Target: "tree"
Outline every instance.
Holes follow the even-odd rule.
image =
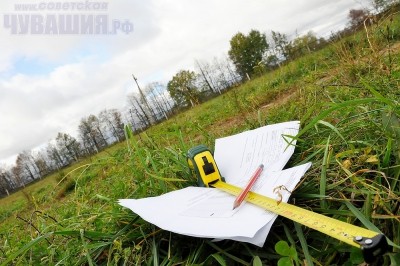
[[[58,133],[56,139],[55,139],[58,150],[60,154],[69,165],[72,161],[77,161],[79,156],[80,156],[80,145],[78,141],[73,137],[66,133]]]
[[[212,74],[212,70],[210,65],[208,63],[200,62],[197,59],[196,62],[196,66],[200,73],[199,78],[202,85],[202,87],[204,87],[213,93],[219,92],[217,93],[221,94],[221,92],[218,87],[214,83],[215,80]]]
[[[199,80],[200,87],[215,93],[221,94],[223,90],[224,90],[238,83],[242,79],[238,75],[234,70],[234,66],[232,66],[232,62],[226,57],[220,58],[214,57],[211,63],[196,61],[196,66],[199,73],[200,73],[198,78]]]
[[[15,188],[15,184],[12,181],[12,179],[8,170],[7,170],[3,167],[0,166],[0,197],[3,196],[7,195],[8,196],[10,191],[11,191]]]
[[[242,79],[246,78],[247,74],[251,76],[254,72],[254,68],[263,60],[264,55],[267,50],[269,46],[267,42],[265,34],[261,34],[260,32],[255,30],[251,30],[247,36],[241,33],[240,32],[233,36],[230,42],[229,58],[231,59],[235,66]]]
[[[46,151],[44,150],[40,150],[42,151],[37,152],[34,157],[35,163],[37,165],[40,176],[42,176],[42,177],[48,174],[53,170],[55,170],[56,169],[52,169],[50,164],[48,156],[46,155]]]
[[[137,116],[134,108],[129,108],[128,111],[129,115],[126,115],[127,120],[127,122],[128,120],[131,125],[133,130],[133,132],[137,132],[140,128],[139,128],[136,126],[137,122],[136,120]]]
[[[49,164],[48,164],[51,169],[54,170],[58,169],[58,170],[67,165],[67,163],[62,157],[57,147],[52,143],[48,143],[46,150],[47,156],[49,160]]]
[[[292,60],[306,54],[316,50],[323,46],[327,42],[322,38],[317,38],[315,34],[311,31],[310,30],[307,34],[296,38],[287,46],[289,59]]]
[[[152,82],[145,87],[146,96],[148,97],[150,101],[152,106],[156,107],[152,109],[154,109],[157,111],[156,116],[157,120],[161,119],[163,117],[168,120],[168,116],[173,107],[171,103],[173,101],[172,100],[167,90],[165,85],[164,85],[159,82]]]
[[[18,155],[16,160],[16,164],[15,169],[16,173],[21,179],[25,184],[35,180],[35,179],[40,177],[38,168],[37,167],[34,161],[34,159],[30,151],[24,151]]]
[[[22,170],[18,165],[14,165],[11,169],[10,172],[16,182],[17,187],[25,187],[25,180],[24,182],[22,174]]]
[[[228,55],[225,56],[225,57],[220,60],[216,60],[219,62],[217,63],[216,63],[221,74],[222,76],[223,74],[223,79],[222,83],[224,84],[223,87],[224,88],[230,87],[239,84],[241,80],[241,78],[240,74],[236,71],[234,66]]]
[[[396,0],[372,0],[372,3],[375,9],[379,12],[385,11],[386,10],[392,5],[398,1]]]
[[[105,148],[107,145],[108,144],[106,138],[101,129],[101,123],[97,116],[91,114],[87,119],[87,121],[90,125],[92,129],[92,133],[97,140],[98,145],[99,143],[100,148]]]
[[[78,126],[79,136],[82,143],[82,145],[86,154],[91,154],[99,151],[99,146],[97,143],[93,133],[91,132],[93,131],[92,127],[88,121],[87,118],[82,118],[79,125]]]
[[[277,56],[276,54],[272,54],[268,56],[265,61],[266,66],[270,69],[274,69],[275,67],[280,66],[281,61]]]
[[[115,140],[119,142],[123,140],[124,140],[124,125],[122,121],[121,114],[117,109],[112,109],[108,110],[106,109],[102,111],[101,111],[99,115],[99,118],[104,128],[106,128],[108,132],[112,135]]]
[[[367,10],[361,9],[351,9],[349,12],[348,16],[349,20],[349,25],[350,29],[356,29],[363,25],[364,21],[369,17],[369,13]]]
[[[199,93],[198,89],[195,85],[196,80],[197,76],[195,72],[187,70],[182,70],[173,76],[172,80],[168,81],[167,89],[170,94],[172,98],[178,106],[183,107],[190,105],[193,106],[199,104]]]
[[[287,35],[277,32],[273,31],[272,30],[271,35],[273,42],[275,53],[269,60],[272,61],[277,61],[278,64],[280,60],[284,60],[288,59],[289,55],[288,47],[289,43],[287,36]]]
[[[107,142],[102,131],[100,127],[101,127],[99,119],[94,115],[90,115],[86,118],[82,118],[78,127],[80,137],[82,141],[83,146],[86,151],[86,153],[91,154],[99,151],[107,146]]]
[[[151,124],[149,116],[146,112],[144,108],[138,99],[139,97],[140,96],[134,93],[130,93],[127,97],[129,103],[132,108],[129,109],[129,110],[131,117],[132,125],[135,129],[137,128],[141,129],[144,128],[151,126]],[[135,121],[139,120],[139,122]]]

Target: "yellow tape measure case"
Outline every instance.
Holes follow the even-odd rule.
[[[202,187],[209,187],[213,183],[220,181],[224,181],[224,180],[220,173],[213,156],[212,152],[204,145],[200,145],[190,149],[187,154],[187,161],[190,169],[191,169],[195,172],[197,179],[198,185]]]

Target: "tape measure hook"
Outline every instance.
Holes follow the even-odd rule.
[[[379,234],[371,238],[361,237],[363,236],[356,236],[353,241],[359,244],[360,244],[364,259],[366,263],[371,263],[375,261],[377,257],[381,256],[382,255],[386,252],[388,248],[388,244],[386,238],[383,234]]]

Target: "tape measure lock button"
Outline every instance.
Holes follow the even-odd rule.
[[[211,174],[215,172],[215,168],[213,164],[210,162],[208,160],[206,156],[203,156],[202,159],[204,163],[203,168],[204,173],[207,175]]]

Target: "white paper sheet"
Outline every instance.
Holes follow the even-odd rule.
[[[297,134],[299,130],[299,121],[291,121],[262,127],[249,131],[244,132],[224,138],[217,139],[215,145],[214,158],[222,175],[227,183],[237,184],[239,181],[246,182],[258,166],[263,163],[266,171],[275,171],[282,170],[294,152],[296,141],[289,137]],[[291,145],[287,144],[292,141]]]
[[[181,234],[193,236],[210,238],[233,239],[252,243],[261,246],[264,242],[270,226],[258,237],[262,239],[254,239],[261,229],[274,219],[276,215],[251,204],[245,202],[235,210],[232,210],[233,201],[235,197],[213,188],[187,187],[187,188],[167,193],[160,196],[140,199],[123,199],[118,202],[123,206],[129,208],[140,216],[145,220],[156,225],[162,229]],[[288,199],[290,194],[287,190],[291,191],[295,186],[311,164],[309,163],[303,165],[281,171],[271,173],[271,175],[265,178],[272,181],[264,180],[258,184],[255,191],[279,200],[281,199],[273,190],[279,185],[283,185],[288,189],[279,191],[285,203]]]
[[[219,190],[211,188],[189,187],[159,196],[140,199],[123,199],[119,200],[120,205],[129,208],[147,221],[165,230],[190,236],[221,239],[229,239],[251,243],[259,246],[263,245],[273,223],[277,216],[272,213],[246,202],[234,210],[232,208],[235,197]],[[241,186],[245,185],[252,173],[261,162],[266,166],[252,190],[275,199],[287,202],[290,193],[310,166],[310,163],[281,171],[293,153],[295,146],[288,146],[289,138],[285,141],[282,135],[296,135],[299,128],[299,122],[295,121],[263,127],[225,138],[216,140],[215,157],[219,169],[227,182]],[[276,193],[274,189],[279,187],[283,188]]]

